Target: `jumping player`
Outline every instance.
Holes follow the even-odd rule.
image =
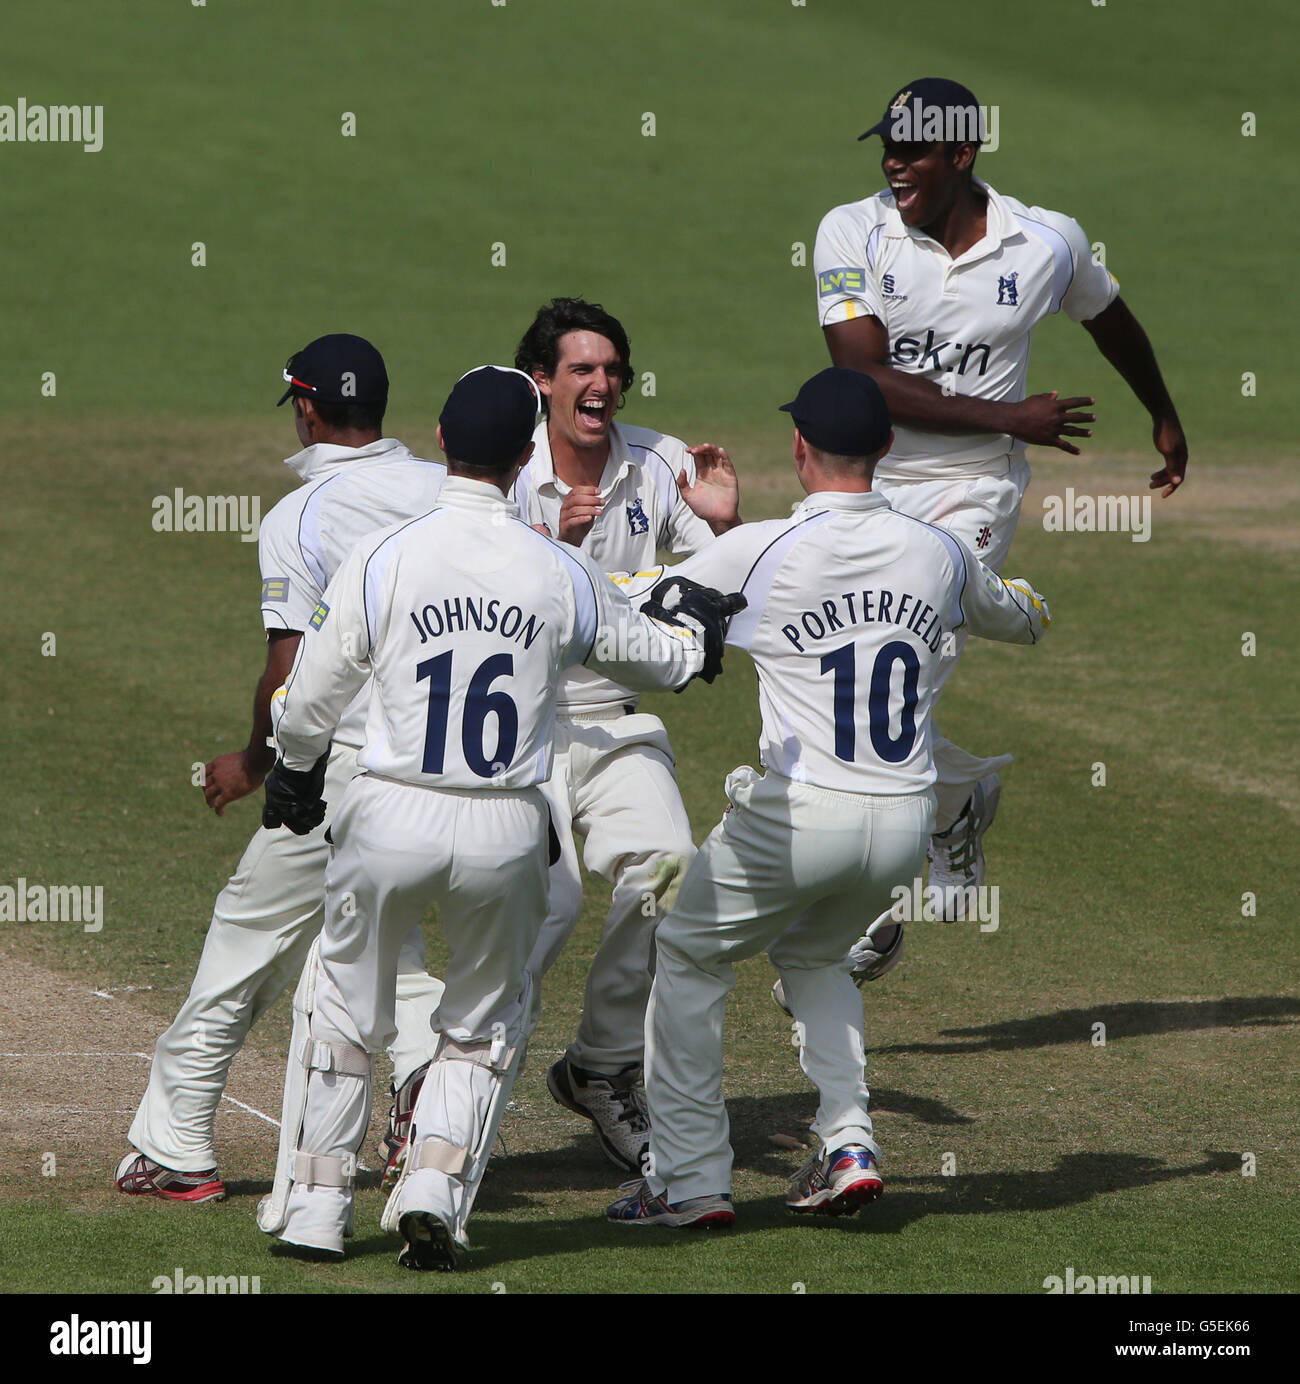
[[[980,144],[979,107],[968,88],[946,78],[922,78],[896,91],[881,119],[859,138],[881,135],[886,191],[830,210],[820,224],[814,257],[819,317],[834,364],[867,373],[880,385],[896,427],[896,441],[876,469],[875,488],[896,510],[945,528],[963,541],[996,573],[1006,559],[1030,472],[1024,458],[1026,442],[1080,454],[1071,438],[1090,436],[1092,398],[1025,393],[1031,332],[1042,318],[1061,309],[1083,326],[1151,415],[1154,445],[1164,460],[1149,482],[1167,498],[1182,484],[1187,462],[1187,441],[1147,337],[1075,220],[1001,195],[972,172]],[[997,772],[1011,757],[977,758],[935,735],[937,824],[930,846],[931,885],[940,889],[953,919],[968,887],[984,882],[982,838],[994,816],[1001,787]],[[874,943],[882,952],[901,947],[901,927],[879,929]],[[936,697],[955,663],[955,655],[940,666]]]

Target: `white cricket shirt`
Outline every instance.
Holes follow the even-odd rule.
[[[762,764],[786,777],[837,790],[874,794],[922,792],[936,778],[931,750],[931,711],[946,635],[965,624],[975,634],[1009,642],[1036,643],[1050,618],[1041,598],[1020,579],[1007,584],[948,532],[897,512],[880,493],[819,492],[806,498],[788,519],[747,524],[720,536],[700,553],[670,571],[724,591],[743,591],[749,606],[731,621],[727,643],[749,650],[759,672]]]
[[[345,560],[312,616],[285,690],[276,734],[289,768],[308,769],[324,751],[342,710],[373,673],[359,765],[365,770],[424,787],[497,791],[529,787],[546,780],[551,771],[556,690],[564,667],[585,661],[604,670],[617,665],[621,678],[640,688],[668,689],[682,685],[703,666],[703,650],[694,632],[641,616],[587,556],[539,534],[522,521],[514,504],[486,482],[454,477],[445,480],[434,510],[364,540]]]
[[[692,554],[715,539],[709,525],[692,512],[681,496],[676,478],[684,469],[690,482],[695,480],[695,461],[681,440],[650,429],[614,424],[610,430],[610,452],[599,488],[604,507],[580,547],[605,572],[633,572],[655,566],[659,548],[675,554]],[[535,452],[519,475],[513,494],[522,516],[528,524],[544,523],[558,539],[560,508],[571,488],[555,474],[545,419],[534,432]],[[559,692],[559,714],[611,709],[637,702],[636,694],[620,683],[578,667],[566,677]]]
[[[442,463],[419,460],[399,441],[386,437],[360,449],[317,443],[288,458],[285,463],[301,477],[304,485],[276,503],[259,528],[259,560],[262,579],[262,616],[265,629],[307,630],[326,588],[346,556],[361,539],[393,523],[431,510],[447,470]],[[364,736],[365,698],[359,696],[341,717],[336,739],[351,746],[359,746]]]
[[[1070,217],[1007,198],[976,178],[988,198],[986,236],[954,260],[938,241],[903,223],[889,190],[830,210],[820,223],[814,255],[819,321],[823,327],[864,315],[876,317],[889,332],[889,366],[918,374],[953,393],[995,401],[1021,401],[1025,396],[1032,329],[1042,318],[1063,308],[1074,321],[1090,321],[1109,305],[1120,291],[1117,281],[1093,259],[1085,231]],[[898,423],[893,450],[877,465],[880,479],[938,479],[1006,472],[1009,453],[1022,454],[1026,444],[1002,433],[937,433]]]

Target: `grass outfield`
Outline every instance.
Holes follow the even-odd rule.
[[[1263,346],[1286,338],[1300,177],[1282,139],[1295,108],[1282,3],[1040,6],[938,4],[877,29],[850,0],[657,6],[376,4],[295,6],[137,4],[122,12],[51,0],[7,9],[0,101],[104,103],[104,150],[0,143],[7,198],[0,397],[6,447],[0,550],[7,656],[1,728],[0,880],[103,884],[105,927],[0,923],[8,980],[0,1004],[0,1291],[147,1292],[158,1274],[259,1275],[263,1291],[507,1292],[1040,1292],[1048,1274],[1150,1274],[1155,1292],[1295,1290],[1297,1039],[1294,715],[1298,395]],[[617,1180],[589,1133],[545,1093],[545,1066],[570,1038],[606,894],[590,889],[580,933],[550,979],[543,1021],[473,1220],[471,1267],[453,1278],[399,1272],[372,1185],[359,1193],[357,1238],[343,1265],[305,1264],[273,1250],[251,1219],[273,1158],[274,1131],[254,1114],[224,1106],[217,1137],[231,1202],[202,1208],[124,1204],[109,1185],[154,1038],[184,997],[213,900],[258,818],[253,800],[213,819],[190,783],[191,765],[242,745],[260,664],[255,547],[227,534],[155,534],[149,522],[157,494],[259,494],[263,512],[289,487],[290,420],[271,410],[283,357],[321,331],[357,330],[381,344],[394,381],[389,430],[427,452],[435,404],[464,367],[508,354],[536,304],[559,291],[601,298],[630,325],[637,370],[655,372],[656,394],[630,398],[627,419],[727,443],[741,468],[748,518],[782,514],[795,496],[779,402],[824,361],[807,270],[789,262],[824,210],[879,186],[877,155],[854,144],[900,77],[951,71],[1001,108],[1001,144],[978,168],[999,189],[1078,216],[1151,333],[1192,442],[1191,480],[1155,511],[1152,538],[1043,531],[1042,498],[1065,490],[1139,493],[1156,461],[1140,411],[1079,328],[1052,321],[1037,335],[1030,388],[1097,394],[1100,421],[1085,461],[1040,454],[1007,574],[1027,574],[1052,600],[1056,628],[1040,650],[973,645],[944,699],[944,730],[971,749],[1017,753],[988,852],[1002,902],[999,930],[915,924],[902,967],[866,992],[871,1084],[888,1188],[883,1201],[851,1222],[794,1222],[780,1205],[797,1135],[814,1110],[761,958],[743,965],[730,1012],[726,1081],[738,1157],[736,1230],[699,1239],[606,1226],[598,1216]],[[753,670],[736,654],[721,684],[649,702],[668,722],[697,839],[717,820],[725,771],[757,754]],[[272,1115],[288,1022],[284,1000],[257,1029],[230,1093]],[[341,111],[357,113],[357,138],[339,136]]]
[[[1040,650],[973,646],[946,700],[947,724],[963,741],[1018,752],[989,852],[1001,894],[999,930],[915,924],[903,967],[866,993],[874,1100],[889,1186],[885,1200],[850,1224],[792,1223],[778,1200],[800,1156],[771,1138],[797,1136],[815,1107],[768,991],[772,972],[762,959],[744,964],[731,1013],[727,1076],[738,1158],[739,1229],[725,1236],[677,1240],[604,1225],[597,1217],[616,1181],[587,1132],[545,1094],[544,1066],[568,1041],[604,900],[591,889],[581,932],[549,983],[545,1017],[475,1216],[472,1267],[454,1279],[400,1274],[378,1225],[378,1191],[360,1193],[358,1238],[345,1265],[306,1265],[272,1251],[251,1220],[274,1153],[270,1127],[234,1134],[223,1112],[222,1168],[236,1195],[220,1208],[121,1204],[106,1180],[144,1078],[144,1064],[55,1062],[49,1076],[78,1107],[118,1109],[116,1117],[7,1127],[22,1154],[3,1174],[0,1226],[22,1250],[0,1271],[4,1288],[145,1291],[158,1273],[259,1274],[264,1291],[634,1291],[861,1291],[1032,1291],[1063,1270],[1151,1274],[1157,1291],[1284,1291],[1297,1283],[1282,1246],[1294,1235],[1296,1088],[1276,1079],[1298,1059],[1290,898],[1297,885],[1290,846],[1300,805],[1293,783],[1275,780],[1274,747],[1287,734],[1286,590],[1298,573],[1295,552],[1255,524],[1251,491],[1269,496],[1279,534],[1300,503],[1300,484],[1281,462],[1205,466],[1198,486],[1159,514],[1148,545],[1118,534],[1050,534],[1024,521],[1011,567],[1033,575],[1054,601],[1057,628]],[[82,482],[56,517],[37,469],[18,479],[8,512],[35,546],[65,555],[20,617],[19,649],[37,645],[41,627],[59,630],[58,655],[34,662],[9,701],[10,791],[3,847],[29,879],[104,881],[107,920],[99,935],[64,926],[9,927],[5,940],[26,964],[81,978],[85,1013],[61,1017],[70,1051],[116,993],[161,1027],[182,998],[212,897],[257,818],[253,801],[212,820],[188,780],[190,762],[234,744],[260,653],[249,627],[252,553],[228,535],[138,537],[130,473],[172,430],[86,442],[83,426],[43,441]],[[661,702],[676,744],[686,802],[701,837],[719,814],[723,772],[754,755],[753,671],[737,656],[721,684]],[[197,426],[189,431],[191,485],[215,484],[254,436]],[[776,513],[786,471],[742,437],[736,449],[758,507]],[[254,1034],[270,1060],[284,1050],[285,1002]],[[1096,464],[1091,477],[1114,490],[1143,458]],[[1031,498],[1059,491],[1072,466],[1041,465]],[[1194,545],[1215,580],[1188,583],[1183,555]],[[1243,892],[1258,894],[1257,917],[1241,917]],[[1245,627],[1259,640],[1255,658],[1240,654]],[[45,1150],[67,1170],[42,1179]],[[90,1234],[95,1255],[63,1253]],[[1107,767],[1106,787],[1091,786],[1096,762]]]

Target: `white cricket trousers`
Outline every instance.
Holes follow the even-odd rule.
[[[560,858],[550,870],[548,912],[529,963],[531,993],[528,1033],[539,1020],[543,977],[559,957],[579,920],[583,900],[577,838],[588,870],[612,883],[612,895],[601,942],[590,964],[578,1030],[566,1056],[577,1066],[611,1076],[643,1061],[645,1012],[653,971],[654,929],[670,908],[695,850],[689,820],[680,796],[666,730],[658,716],[615,710],[556,717],[554,764],[550,780],[543,787],[560,847]]]
[[[350,784],[333,828],[335,850],[326,876],[326,910],[311,1026],[311,1038],[375,1052],[390,1042],[395,1028],[394,991],[402,940],[433,902],[449,949],[443,995],[431,1022],[441,1041],[413,1110],[412,1148],[427,1139],[465,1154],[465,1166],[417,1170],[392,1196],[422,1193],[420,1209],[438,1211],[460,1242],[518,1066],[509,1054],[521,1050],[527,1006],[527,961],[546,911],[547,806],[538,788],[507,791],[433,789],[363,773]],[[313,1153],[345,1158],[358,1151],[370,1118],[370,1083],[314,1070],[307,1085],[301,1146]],[[496,1055],[488,1066],[462,1060],[467,1049]],[[307,1196],[333,1190],[308,1187]]]
[[[934,822],[934,792],[876,797],[828,790],[743,766],[726,779],[731,806],[691,864],[674,909],[658,928],[656,971],[646,1018],[646,1087],[651,1119],[649,1185],[672,1202],[731,1191],[732,1150],[722,1089],[724,1009],[735,980],[734,964],[765,949],[778,970],[797,1025],[801,1069],[819,1090],[820,1102],[814,1127],[824,1152],[854,1142],[876,1152],[864,1078],[863,1005],[844,958],[867,924],[891,906],[894,887],[909,884],[919,871]]]
[[[188,998],[170,1027],[158,1039],[149,1081],[128,1135],[131,1144],[164,1167],[195,1173],[215,1167],[214,1124],[231,1063],[253,1024],[297,976],[324,920],[323,902],[329,846],[324,838],[356,769],[356,749],[336,742],[328,764],[324,790],[328,816],[316,830],[300,838],[286,828],[257,829],[234,874],[217,899],[198,968]],[[400,945],[399,1034],[391,1049],[398,1084],[431,1057],[434,1041],[429,1022],[443,985],[424,971],[423,940],[417,926]]]
[[[992,570],[1001,573],[1016,529],[1022,498],[1030,480],[1030,469],[1023,457],[1009,458],[1006,474],[928,481],[875,480],[874,487],[898,511],[952,532]],[[983,758],[966,752],[935,731],[932,746],[937,776],[935,787],[937,801],[936,830],[945,832],[954,824],[980,779],[1011,764],[1012,755]],[[957,630],[954,655],[941,661],[934,706],[967,640],[967,630]]]
[[[460,1044],[517,1040],[524,1023],[526,964],[546,909],[547,807],[537,788],[507,791],[433,789],[363,773],[349,784],[332,831],[335,848],[325,880],[326,908],[312,1026],[313,1037],[326,1031],[372,1054],[391,1043],[396,1030],[394,988],[404,939],[434,902],[449,951],[443,992],[432,1018],[433,1030]]]

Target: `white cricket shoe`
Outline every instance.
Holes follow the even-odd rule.
[[[642,1174],[649,1147],[650,1120],[639,1066],[632,1065],[613,1075],[604,1075],[581,1068],[562,1058],[548,1070],[547,1088],[558,1103],[592,1121],[604,1152],[611,1162],[629,1172]]]
[[[930,862],[928,889],[936,911],[946,923],[960,921],[972,913],[973,897],[966,891],[981,887],[986,876],[982,841],[995,816],[1000,795],[1000,777],[994,772],[977,783],[963,812],[946,832],[931,837],[927,854]]]

